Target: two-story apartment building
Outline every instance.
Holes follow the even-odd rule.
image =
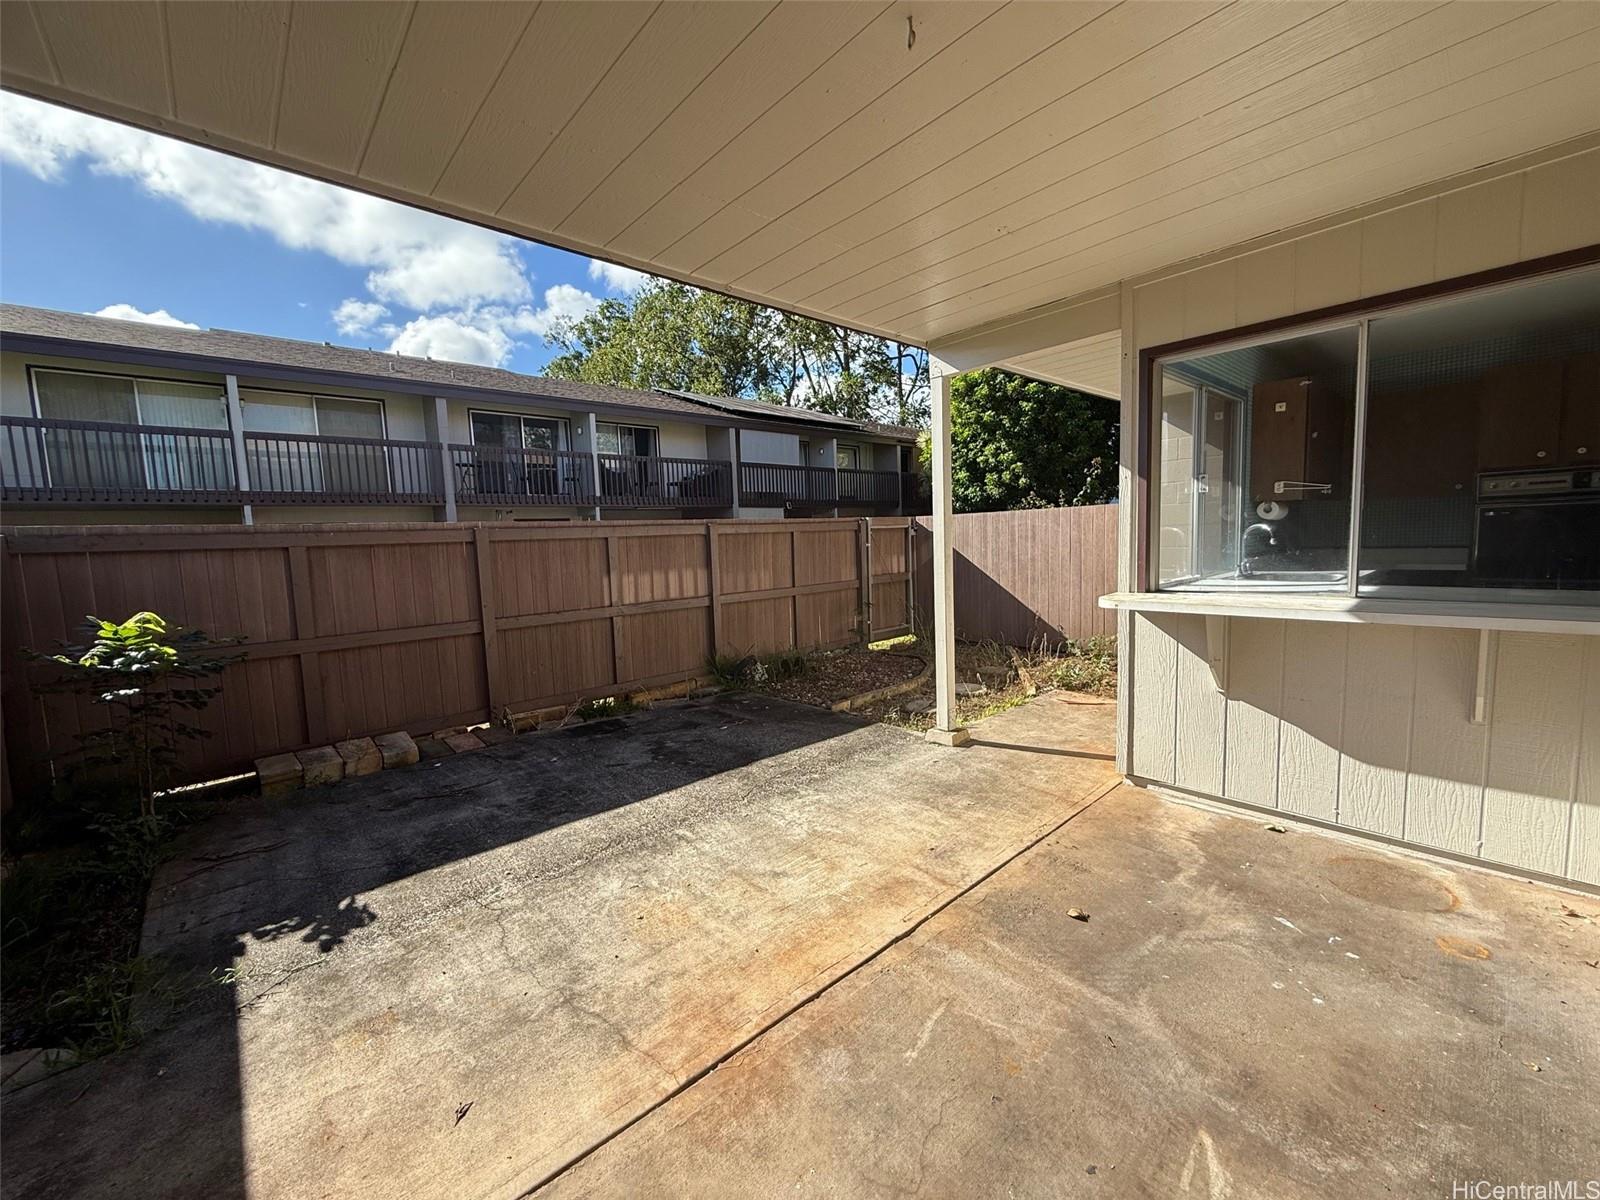
[[[0,498],[10,524],[561,519],[679,515],[760,517],[885,514],[910,510],[917,502],[915,431],[744,399],[609,387],[522,375],[500,369],[221,330],[193,330],[12,305],[0,306]]]

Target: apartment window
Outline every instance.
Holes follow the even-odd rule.
[[[1303,592],[1420,599],[1447,598],[1470,588],[1479,599],[1538,600],[1560,591],[1562,603],[1600,603],[1600,270],[1586,269],[1381,312],[1333,325],[1163,358],[1154,371],[1151,570],[1159,587],[1167,590]]]
[[[473,443],[477,450],[463,480],[468,490],[504,496],[579,498],[590,485],[590,470],[571,459],[562,460],[557,455],[567,444],[567,423],[554,418],[474,410],[468,415]]]
[[[388,491],[389,478],[386,448],[380,444],[386,435],[383,404],[379,401],[252,389],[241,391],[241,408],[244,431],[263,436],[246,438],[246,448],[253,491],[340,494]]]
[[[514,449],[560,450],[565,446],[565,422],[556,419],[495,412],[472,411],[469,418],[473,443],[477,445]]]
[[[836,466],[841,469],[859,469],[861,465],[861,451],[859,446],[846,444],[838,444],[836,452]]]
[[[654,427],[622,425],[611,423],[599,423],[597,427],[597,448],[598,452],[643,457],[654,457],[658,453],[659,445],[658,431]]]
[[[31,372],[36,410],[42,419],[153,427],[141,430],[53,429],[44,431],[45,457],[51,483],[63,487],[219,490],[233,487],[231,448],[225,439],[186,436],[173,430],[227,430],[225,402],[217,385],[85,372],[36,368]]]

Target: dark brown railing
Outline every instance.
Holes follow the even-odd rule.
[[[225,431],[83,421],[0,417],[0,494],[9,503],[48,502],[106,504],[240,502],[230,434]]]
[[[638,507],[728,507],[732,505],[732,464],[726,461],[599,454],[601,506]]]
[[[718,509],[733,506],[733,466],[727,461],[576,452],[250,431],[242,434],[249,487],[239,487],[231,433],[226,431],[19,417],[0,417],[0,498],[9,503],[142,504],[443,504],[450,489],[462,505],[555,505],[579,507]],[[797,508],[860,505],[891,511],[901,505],[903,484],[900,473],[780,464],[744,463],[740,467],[741,503],[751,507]]]
[[[865,504],[890,508],[897,507],[900,501],[900,478],[898,472],[842,468],[837,471],[837,491],[840,502],[850,504]]]
[[[741,467],[741,503],[751,507],[867,505],[892,509],[899,506],[902,487],[900,473],[779,464],[743,463]]]
[[[521,504],[593,505],[594,501],[594,463],[588,453],[469,445],[451,445],[450,452],[458,503],[517,506]]]
[[[243,434],[252,503],[402,503],[435,504],[444,502],[438,446],[429,443],[332,436],[253,432]]]

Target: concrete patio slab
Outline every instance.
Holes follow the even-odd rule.
[[[232,967],[233,982],[204,989],[184,1020],[128,1052],[30,1087],[6,1104],[4,1192],[17,1196],[512,1196],[551,1175],[710,1067],[1115,783],[1110,748],[1114,709],[1053,696],[985,724],[986,745],[954,752],[855,718],[751,696],[690,703],[515,741],[278,800],[245,803],[198,829],[156,879],[144,948],[193,973]]]
[[[1452,1186],[1578,1180],[1579,1197],[1600,1172],[1600,928],[1600,902],[1470,869],[1458,870],[1309,832],[1270,833],[1261,820],[1203,812],[1124,785],[880,956],[540,1192],[539,1196],[884,1196],[1413,1198],[1520,1193],[1452,1192]],[[1082,906],[1090,921],[1067,919],[1068,906]]]

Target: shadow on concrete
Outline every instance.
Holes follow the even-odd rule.
[[[273,801],[256,798],[232,803],[185,835],[173,860],[161,867],[149,898],[142,952],[157,957],[184,996],[163,1029],[128,1051],[67,1071],[6,1098],[6,1168],[0,1189],[6,1197],[242,1197],[247,1195],[240,1029],[253,1007],[300,971],[317,966],[385,918],[361,897],[388,884],[861,728],[858,718],[752,696],[731,696],[661,708],[634,718],[588,723]],[[240,965],[250,968],[231,982],[194,985]]]
[[[972,737],[968,745],[1079,759],[1090,759],[1110,762],[1114,762],[1116,757],[1115,753],[1104,753],[1092,751],[1010,743]]]

